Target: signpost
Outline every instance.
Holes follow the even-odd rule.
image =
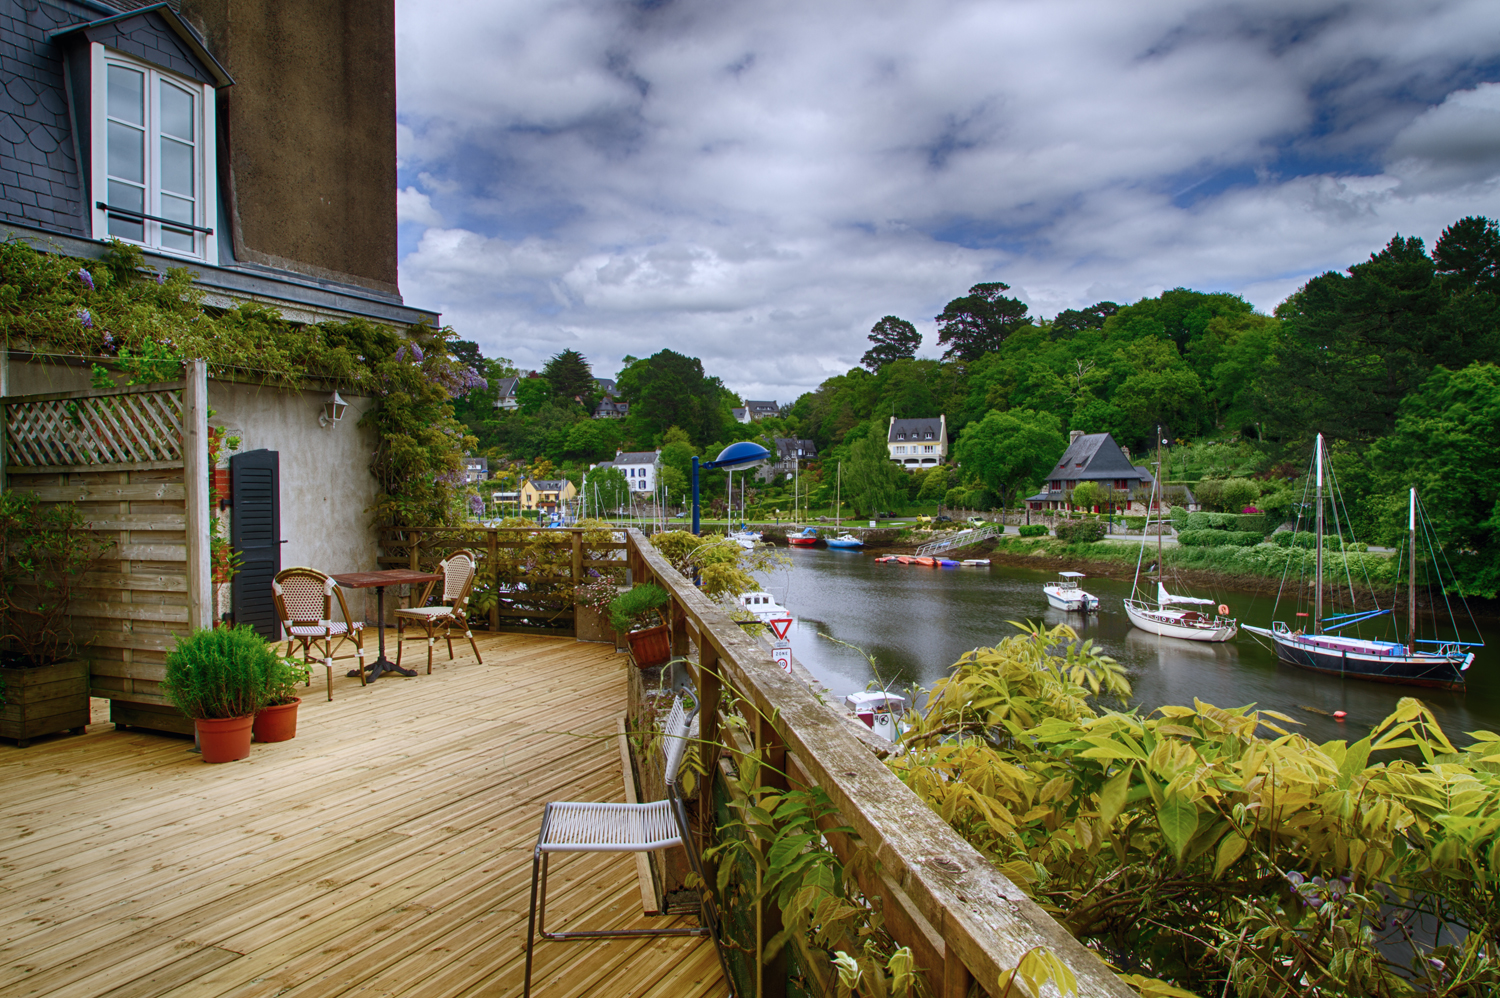
[[[772,649],[774,661],[785,671],[790,675],[792,654],[788,633],[793,622],[792,618],[776,618],[765,621],[775,636]]]

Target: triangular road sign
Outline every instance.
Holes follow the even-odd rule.
[[[792,618],[781,618],[777,619],[771,619],[766,622],[774,632],[778,639],[785,639],[793,622]]]

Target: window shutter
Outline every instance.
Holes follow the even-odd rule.
[[[279,474],[278,452],[261,449],[232,456],[230,460],[232,509],[230,538],[232,547],[241,555],[241,566],[233,581],[232,612],[236,624],[248,624],[269,641],[280,641],[280,624],[273,600],[272,583],[280,569]]]

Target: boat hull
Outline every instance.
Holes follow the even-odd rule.
[[[1150,633],[1186,640],[1205,642],[1222,642],[1234,639],[1239,629],[1236,621],[1216,618],[1211,622],[1203,621],[1195,622],[1182,619],[1183,611],[1168,611],[1152,610],[1138,605],[1134,605],[1135,601],[1127,600],[1124,605],[1128,616],[1134,626]]]
[[[830,539],[825,542],[830,549],[851,550],[863,549],[863,542],[857,540],[853,541],[846,541],[839,539]]]
[[[805,547],[812,547],[816,545],[818,538],[790,537],[787,542],[792,546]]]
[[[1050,606],[1060,610],[1074,612],[1080,611],[1084,612],[1097,611],[1099,607],[1099,602],[1098,598],[1081,590],[1061,590],[1053,586],[1044,586],[1044,592]]]
[[[1280,661],[1302,669],[1345,678],[1353,678],[1385,683],[1451,690],[1465,689],[1463,667],[1468,658],[1462,656],[1418,655],[1400,654],[1390,655],[1370,654],[1352,650],[1314,647],[1302,640],[1304,636],[1262,631],[1271,637]]]

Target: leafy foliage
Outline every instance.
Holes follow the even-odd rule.
[[[232,718],[250,716],[266,705],[274,689],[279,689],[283,678],[284,661],[266,641],[248,624],[232,627],[206,628],[178,638],[173,649],[167,654],[162,689],[180,711],[194,719]]]
[[[70,609],[76,588],[84,583],[84,574],[94,567],[112,544],[99,539],[86,528],[82,513],[73,503],[41,503],[30,493],[7,490],[0,492],[0,629],[5,665],[43,666],[68,659],[78,646],[71,629]]]
[[[935,318],[939,328],[938,344],[948,347],[943,359],[957,358],[966,361],[971,361],[998,348],[1013,331],[1030,323],[1025,304],[1002,294],[1011,286],[999,282],[975,284],[965,296],[950,301],[941,314]]]
[[[956,459],[1000,498],[1003,506],[1012,506],[1018,495],[1035,487],[1067,447],[1067,439],[1056,416],[1051,413],[1027,410],[992,411],[979,422],[966,428],[953,449]]]
[[[1477,731],[1468,750],[1455,749],[1422,703],[1408,698],[1364,740],[1317,745],[1290,731],[1291,719],[1249,707],[1167,706],[1146,717],[1099,706],[1130,693],[1119,666],[1064,627],[1026,627],[996,647],[968,653],[936,690],[892,766],[899,777],[1064,925],[1127,972],[1157,977],[1198,994],[1358,996],[1481,995],[1500,985],[1500,735]],[[1402,753],[1391,761],[1372,761],[1376,753]]]
[[[629,632],[652,626],[657,623],[665,623],[659,610],[671,600],[665,589],[652,583],[639,583],[627,591],[616,596],[609,604],[610,623],[617,632]]]
[[[921,344],[921,335],[909,321],[888,315],[877,321],[872,328],[868,338],[873,345],[863,356],[861,364],[872,371],[877,371],[884,366],[900,359],[914,359],[916,350]]]

